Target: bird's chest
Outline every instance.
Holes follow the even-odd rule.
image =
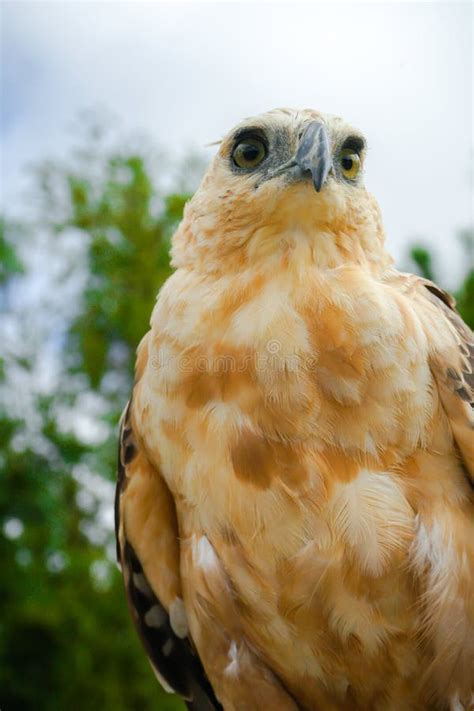
[[[236,308],[229,295],[226,308],[204,294],[192,302],[170,304],[155,313],[149,340],[149,365],[135,390],[142,419],[139,426],[148,452],[160,452],[159,466],[175,498],[183,547],[183,576],[190,600],[196,594],[199,569],[205,569],[206,595],[212,597],[212,579],[216,573],[215,598],[210,602],[219,608],[224,578],[239,603],[243,635],[257,648],[274,651],[271,666],[292,679],[328,679],[345,694],[349,668],[356,666],[361,649],[373,656],[377,668],[377,651],[387,635],[410,636],[413,625],[413,586],[406,573],[407,554],[413,535],[414,517],[401,484],[390,472],[423,441],[429,402],[429,374],[423,364],[425,344],[420,339],[413,316],[403,304],[358,283],[357,293],[336,290],[331,298],[299,299],[282,289],[270,289]]]
[[[173,492],[197,503],[223,504],[224,497],[247,499],[280,486],[301,490],[324,478],[325,483],[354,476],[356,462],[383,469],[399,463],[423,441],[431,400],[430,375],[426,362],[426,347],[412,312],[399,296],[354,270],[338,270],[329,279],[295,285],[292,281],[268,280],[214,286],[186,283],[178,297],[165,295],[155,308],[148,346],[148,366],[136,392],[146,416],[140,428],[150,452],[160,451],[162,470]],[[227,511],[227,507],[217,506],[212,511]]]

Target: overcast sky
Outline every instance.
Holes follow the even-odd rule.
[[[408,245],[416,236],[430,239],[435,245],[447,284],[453,283],[461,268],[461,259],[454,235],[457,229],[472,225],[472,73],[472,3],[350,3],[310,4],[98,2],[17,2],[2,2],[2,194],[6,207],[19,202],[25,165],[41,158],[64,155],[72,139],[68,127],[81,109],[99,106],[111,109],[126,130],[143,129],[172,155],[217,139],[243,117],[279,106],[312,107],[342,116],[365,131],[369,144],[366,184],[381,202],[391,250],[401,264]],[[203,149],[210,158],[215,149]]]

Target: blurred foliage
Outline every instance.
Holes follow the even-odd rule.
[[[6,283],[8,279],[17,274],[21,274],[23,271],[23,267],[12,245],[6,240],[6,229],[5,220],[0,217],[0,287]]]
[[[457,307],[467,324],[474,330],[474,269],[471,269],[464,281],[462,286],[457,296]]]
[[[466,323],[474,330],[474,230],[470,229],[461,230],[458,236],[460,242],[466,259],[466,274],[458,289],[454,292],[457,308]],[[419,245],[411,247],[410,256],[419,274],[427,279],[440,283],[437,278],[433,264],[433,257],[428,249]]]
[[[104,711],[156,710],[171,711],[184,708],[176,698],[164,693],[153,676],[129,618],[121,578],[114,565],[114,547],[111,518],[118,418],[130,391],[135,348],[146,330],[158,288],[170,273],[169,237],[180,218],[190,189],[181,175],[164,192],[157,178],[169,169],[151,164],[149,147],[118,149],[108,144],[101,126],[88,124],[87,138],[67,163],[48,162],[34,173],[35,218],[22,224],[0,220],[0,300],[14,337],[3,339],[0,475],[0,556],[3,564],[0,591],[0,706],[3,711],[86,709],[100,708]],[[457,293],[459,307],[466,321],[474,325],[474,272],[470,271]],[[419,272],[433,279],[432,255],[419,246],[411,256]],[[42,302],[32,287],[47,272]],[[42,351],[53,377],[42,384]],[[472,248],[472,233],[461,235],[467,255]],[[194,157],[188,164],[190,172],[198,167]],[[85,416],[87,427],[77,428]],[[23,300],[31,290],[30,304]]]
[[[34,174],[37,218],[21,228],[2,219],[0,237],[0,301],[7,312],[12,299],[1,298],[16,279],[35,280],[35,272],[60,253],[63,264],[60,275],[49,282],[46,303],[36,305],[46,338],[56,350],[60,341],[59,369],[53,392],[46,395],[37,386],[38,353],[3,349],[4,388],[0,418],[2,453],[0,457],[0,555],[2,562],[2,583],[0,587],[0,706],[3,711],[86,709],[175,711],[184,707],[177,698],[164,692],[153,675],[130,620],[121,577],[115,566],[111,513],[114,493],[117,423],[131,387],[135,346],[146,331],[158,288],[171,272],[168,255],[169,237],[181,216],[188,193],[160,195],[147,153],[104,147],[104,135],[93,135],[74,155],[69,164],[45,163]],[[98,404],[97,426],[105,435],[88,441],[69,424],[72,413],[81,411],[83,394],[90,392]],[[81,271],[80,292],[63,323],[55,317],[60,333],[48,332],[48,307],[67,298],[67,282]],[[16,397],[15,384],[8,389],[8,381],[23,383],[30,393],[24,419],[13,416],[9,404]],[[28,342],[24,312],[12,310],[7,315],[16,329],[16,341]],[[47,232],[41,261],[28,265],[30,251],[40,233]],[[20,254],[27,255],[23,266]]]
[[[106,167],[102,184],[92,192],[91,186],[80,176],[68,176],[68,185],[71,208],[71,225],[86,231],[90,235],[89,258],[90,276],[84,293],[85,307],[81,316],[74,324],[70,346],[83,357],[78,367],[85,369],[93,387],[97,387],[108,366],[110,351],[119,344],[127,348],[127,367],[130,371],[136,345],[146,331],[157,288],[171,274],[168,257],[167,228],[180,217],[187,196],[175,196],[166,200],[163,212],[156,217],[150,212],[155,190],[142,158],[135,156],[113,157]]]
[[[410,255],[418,270],[421,276],[432,281],[435,279],[432,264],[432,256],[428,250],[420,246],[413,246],[410,252]]]
[[[463,247],[466,257],[467,273],[465,278],[457,293],[457,307],[466,322],[474,330],[474,228],[462,230],[459,235],[459,238]]]

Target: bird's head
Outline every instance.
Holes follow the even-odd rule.
[[[187,204],[182,222],[173,240],[173,262],[175,266],[189,265],[206,271],[240,269],[250,264],[265,263],[274,266],[276,261],[284,259],[286,263],[314,263],[323,267],[334,267],[348,262],[376,264],[387,261],[383,246],[383,230],[377,203],[364,187],[363,176],[366,142],[362,134],[341,119],[311,110],[278,109],[241,122],[220,142],[218,151],[192,200]]]

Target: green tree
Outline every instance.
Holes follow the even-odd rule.
[[[182,708],[181,702],[162,691],[149,667],[129,618],[120,575],[113,564],[114,546],[111,520],[118,418],[131,389],[134,351],[146,329],[158,287],[171,272],[168,257],[169,237],[182,212],[188,193],[160,193],[147,150],[117,149],[107,143],[107,135],[91,125],[84,142],[67,164],[45,163],[36,172],[33,185],[38,214],[22,226],[3,219],[0,240],[0,285],[4,318],[15,331],[13,342],[3,341],[0,425],[2,440],[0,504],[0,554],[4,566],[0,591],[0,706],[7,711],[30,709],[61,711],[65,708],[100,708],[113,710],[158,709],[170,711]],[[43,268],[46,272],[58,254],[60,270],[52,268],[33,309],[18,305]],[[42,350],[51,361],[50,386],[41,385]]]

